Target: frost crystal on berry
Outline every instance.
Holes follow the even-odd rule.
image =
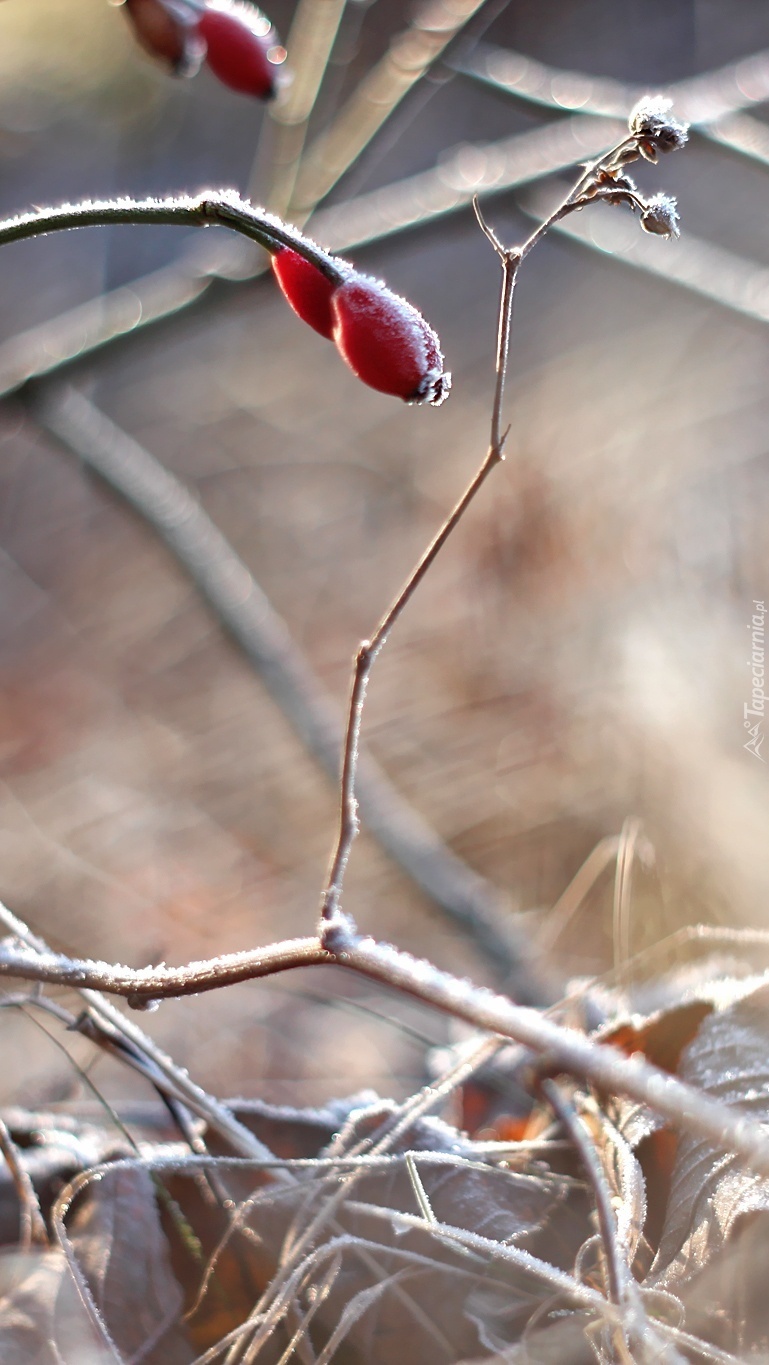
[[[334,338],[340,354],[359,379],[381,392],[397,396],[410,403],[429,403],[437,407],[448,397],[452,377],[444,371],[443,357],[437,335],[413,305],[390,290],[380,281],[355,273],[334,292],[332,304],[335,319]]]

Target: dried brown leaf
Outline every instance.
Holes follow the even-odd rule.
[[[195,1356],[179,1323],[183,1309],[182,1292],[171,1270],[168,1247],[161,1225],[156,1200],[156,1188],[150,1175],[140,1168],[121,1168],[108,1172],[89,1186],[76,1207],[67,1229],[73,1254],[89,1288],[94,1304],[109,1334],[125,1358],[144,1365],[185,1365]]]
[[[729,1349],[742,1349],[746,1344],[769,1344],[769,1314],[765,1290],[769,1261],[769,1181],[744,1169],[735,1158],[718,1153],[699,1138],[682,1134],[673,1173],[666,1217],[658,1250],[647,1284],[686,1297],[699,1332]],[[680,1074],[685,1081],[730,1105],[736,1105],[759,1121],[769,1122],[769,987],[764,986],[704,1020],[696,1037],[681,1057]]]
[[[0,1257],[0,1360],[6,1365],[114,1365],[114,1356],[100,1341],[77,1292],[66,1258],[59,1249],[30,1255],[7,1254]]]
[[[361,1312],[348,1318],[348,1345],[366,1365],[406,1365],[455,1360],[459,1351],[469,1354],[482,1348],[477,1326],[489,1316],[503,1321],[513,1342],[533,1310],[551,1293],[549,1285],[494,1258],[471,1255],[442,1235],[441,1225],[466,1229],[497,1242],[532,1247],[546,1238],[548,1257],[569,1266],[584,1233],[582,1197],[568,1181],[509,1171],[469,1161],[465,1155],[423,1151],[415,1153],[410,1168],[405,1158],[395,1157],[386,1165],[370,1167],[351,1184],[349,1197],[334,1208],[318,1238],[343,1237],[341,1269],[316,1324],[319,1333],[332,1332],[348,1305],[355,1303]],[[341,1175],[328,1181],[306,1180],[289,1200],[283,1192],[261,1191],[249,1222],[253,1231],[280,1256],[280,1248],[296,1238],[337,1190]],[[396,1211],[421,1216],[413,1174],[414,1167],[435,1226],[403,1229]],[[569,1208],[569,1195],[579,1201],[580,1218]],[[384,1292],[375,1292],[377,1284],[393,1279]]]

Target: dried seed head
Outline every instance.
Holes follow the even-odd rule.
[[[195,30],[205,46],[205,58],[208,65],[221,82],[237,92],[268,100],[275,96],[281,83],[281,64],[285,61],[286,51],[281,46],[269,19],[252,5],[241,4],[236,0],[208,0]]]
[[[660,193],[648,200],[641,216],[641,226],[646,232],[667,237],[677,237],[679,233],[679,216],[675,198]]]
[[[637,186],[630,176],[626,174],[620,165],[611,165],[607,167],[599,167],[583,192],[585,198],[600,194],[604,201],[616,205],[624,204],[636,209],[639,195]]]
[[[439,405],[448,397],[452,377],[444,371],[444,362],[437,335],[414,306],[388,289],[381,282],[355,272],[333,293],[332,306],[335,322],[333,335],[338,349],[346,363],[362,381],[380,392],[397,396],[408,402]]]
[[[281,248],[271,258],[272,269],[282,293],[295,313],[321,335],[329,339],[333,339],[334,319],[332,308],[332,298],[336,285],[316,266],[298,252],[288,248]]]
[[[652,162],[656,161],[659,153],[665,153],[682,148],[688,140],[688,126],[673,117],[669,112],[672,106],[672,101],[661,96],[653,96],[649,95],[642,98],[631,111],[628,122],[630,132],[638,138],[638,149],[643,157]]]

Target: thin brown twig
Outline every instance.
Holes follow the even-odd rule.
[[[601,166],[610,165],[620,152],[638,142],[635,134],[625,132],[618,142],[584,167],[571,191],[520,246],[505,247],[485,221],[476,197],[473,202],[478,222],[502,264],[502,283],[498,315],[494,385],[489,448],[478,470],[378,624],[371,638],[361,642],[355,655],[342,762],[338,827],[321,901],[320,930],[323,941],[333,948],[333,935],[341,909],[344,876],[358,828],[356,788],[357,767],[365,697],[372,668],[391,631],[437,557],[495,467],[503,460],[505,435],[502,431],[502,412],[508,363],[514,295],[519,267],[553,224],[592,201],[585,196],[588,187],[597,188],[594,178]],[[592,198],[603,197],[599,189]]]
[[[605,1326],[612,1335],[617,1359],[628,1362],[662,1362],[666,1365],[686,1365],[685,1359],[670,1342],[662,1342],[657,1327],[646,1313],[639,1288],[622,1253],[611,1193],[588,1121],[588,1117],[554,1080],[544,1078],[538,1087],[565,1130],[582,1164],[593,1196],[598,1233],[604,1256],[607,1297],[622,1311],[616,1321],[606,1321]]]
[[[17,1147],[5,1122],[0,1117],[0,1151],[8,1167],[18,1197],[20,1226],[19,1249],[22,1253],[28,1252],[33,1246],[47,1246],[49,1241],[47,1230],[35,1189],[30,1176],[19,1156]]]
[[[127,1040],[170,1085],[171,1092],[192,1111],[203,1117],[212,1130],[220,1134],[239,1155],[260,1159],[272,1156],[268,1148],[243,1124],[238,1121],[227,1107],[194,1083],[184,1069],[176,1065],[168,1055],[138,1027],[135,1021],[122,1015],[113,1003],[100,993],[99,976],[86,972],[78,981],[74,975],[69,983],[79,991],[89,1010]],[[0,922],[19,945],[22,954],[28,961],[51,955],[48,944],[0,902]],[[8,973],[27,979],[40,979],[23,971]],[[105,982],[105,989],[112,994],[127,995],[125,991],[112,992]],[[139,1004],[144,1009],[148,999],[145,995]],[[0,941],[0,957],[4,945]]]
[[[409,576],[406,582],[380,621],[371,639],[361,643],[355,657],[341,772],[339,825],[321,903],[321,924],[324,931],[333,924],[340,908],[344,876],[354,840],[358,831],[356,781],[363,710],[368,682],[373,665],[392,628],[415,593],[429,569],[493,469],[503,458],[504,436],[501,432],[501,411],[506,375],[514,288],[521,256],[517,250],[506,251],[478,218],[500,257],[503,275],[499,309],[494,391],[489,449],[479,469]]]
[[[67,387],[30,395],[29,406],[38,422],[133,506],[157,532],[254,667],[274,702],[279,706],[305,747],[336,784],[343,727],[338,711],[259,584],[191,493],[159,462],[80,393]],[[358,775],[358,794],[367,828],[399,866],[468,935],[500,984],[506,984],[524,1003],[541,1003],[550,998],[545,985],[536,978],[522,946],[523,938],[500,893],[445,844],[372,759],[364,757]]]
[[[595,1203],[596,1218],[605,1256],[607,1288],[608,1297],[619,1306],[626,1299],[627,1277],[617,1244],[616,1231],[610,1195],[602,1168],[593,1144],[588,1137],[573,1102],[566,1097],[558,1083],[546,1078],[540,1082],[540,1090],[563,1127],[576,1150],[589,1182]]]
[[[325,949],[319,939],[302,939],[239,955],[224,956],[178,968],[132,969],[70,958],[54,953],[5,907],[0,908],[11,937],[0,943],[0,975],[78,987],[90,1002],[93,995],[105,1011],[110,1005],[95,992],[126,996],[136,1004],[209,990],[290,967],[335,964],[418,1000],[486,1032],[508,1038],[546,1058],[551,1069],[585,1079],[604,1092],[625,1095],[661,1114],[677,1129],[698,1135],[719,1151],[736,1153],[755,1172],[769,1176],[769,1140],[762,1126],[744,1112],[700,1092],[635,1055],[630,1057],[617,1049],[564,1026],[536,1011],[414,958],[392,946],[357,936],[339,924],[334,954]],[[164,1055],[137,1029],[138,1038],[154,1061]],[[135,1027],[111,1006],[112,1015],[131,1039]],[[251,1152],[235,1141],[235,1149],[251,1157],[261,1145],[253,1137]]]
[[[299,967],[332,963],[336,959],[314,937],[284,941],[241,953],[227,954],[193,963],[181,969],[160,967],[141,969],[117,966],[96,960],[71,958],[54,952],[43,945],[39,949],[13,945],[11,939],[0,940],[0,976],[8,976],[124,997],[133,1008],[143,1009],[155,1001],[203,993],[245,981],[255,980]]]
[[[355,657],[342,764],[339,827],[321,904],[321,920],[328,924],[333,920],[339,908],[345,871],[352,846],[358,830],[356,787],[360,735],[364,702],[371,669],[391,630],[443,546],[503,453],[498,447],[491,447],[481,467],[433,540],[404,586],[380,622],[371,639],[361,643]]]

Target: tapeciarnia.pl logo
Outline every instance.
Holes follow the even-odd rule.
[[[764,625],[766,610],[764,601],[753,600],[754,611],[747,628],[751,633],[751,654],[746,663],[751,671],[751,700],[743,705],[744,728],[748,731],[749,740],[742,746],[762,762],[766,762],[761,753],[761,747],[764,739],[763,724],[766,712],[767,697],[764,690],[765,674],[765,630]]]

